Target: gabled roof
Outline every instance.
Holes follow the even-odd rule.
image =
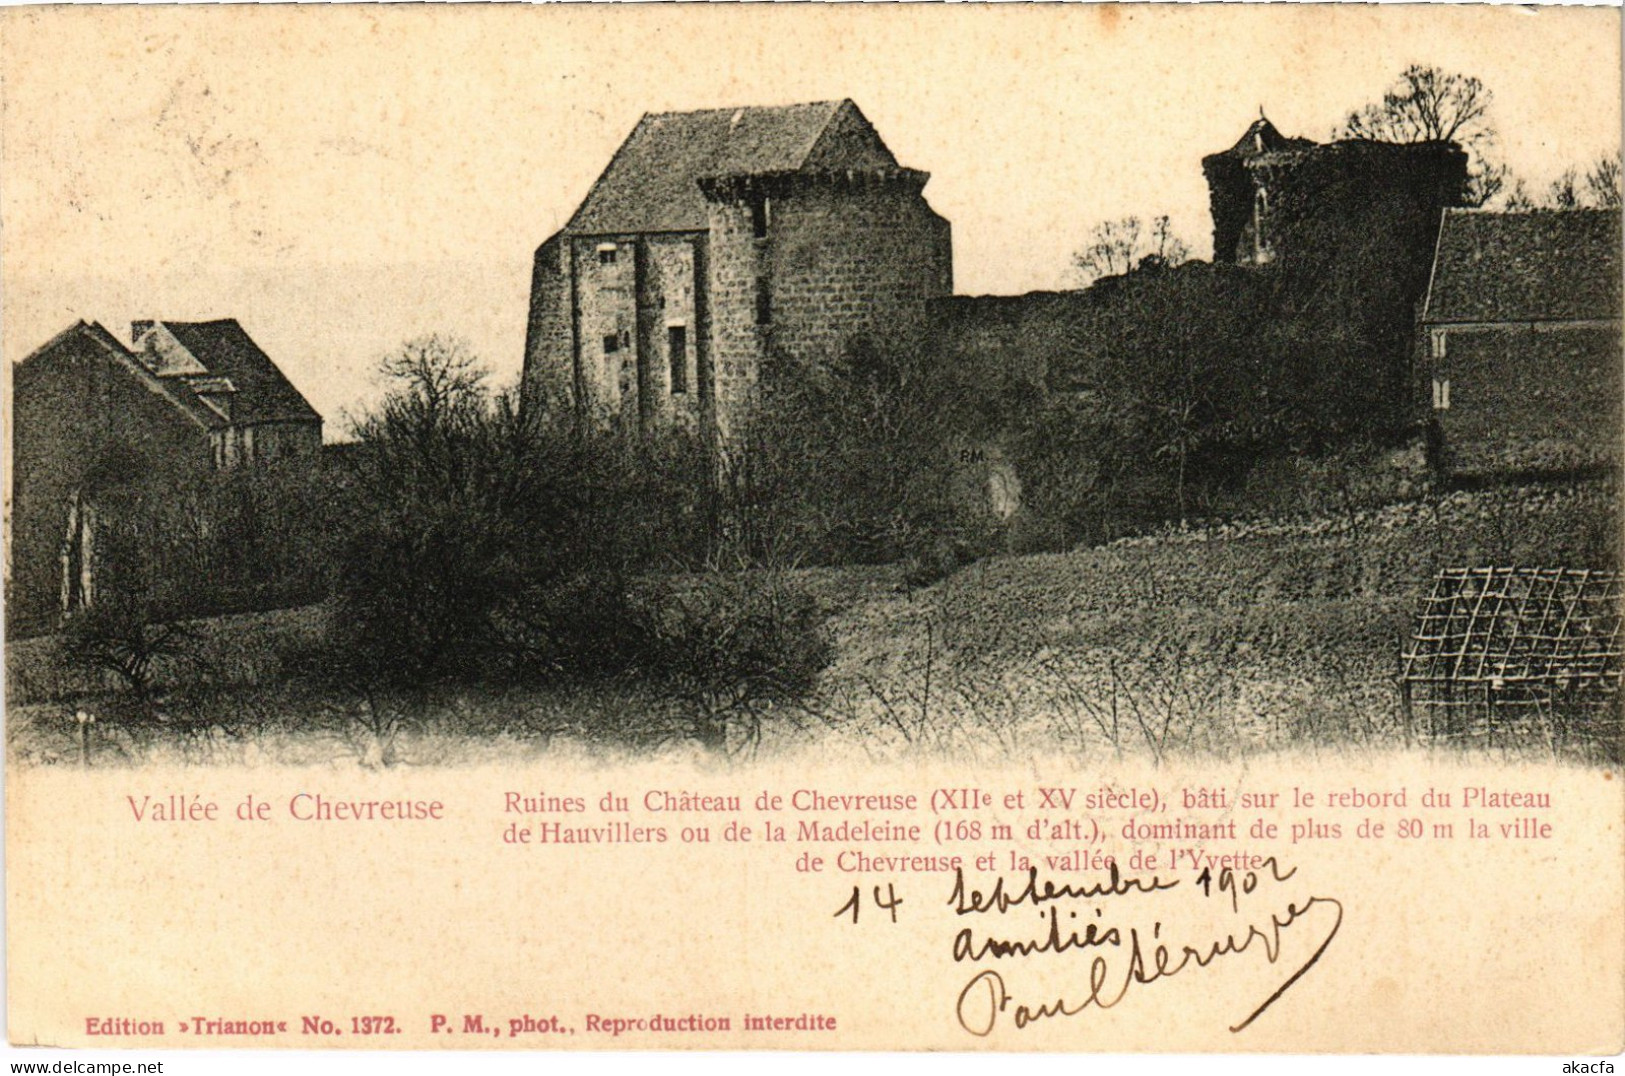
[[[1524,322],[1566,320],[1617,319],[1621,314],[1621,216],[1618,210],[1546,210],[1504,213],[1453,209],[1444,212],[1423,320],[1431,324],[1474,322]]]
[[[232,418],[237,425],[273,421],[321,421],[319,414],[233,318],[206,322],[159,322],[185,349],[205,367],[213,380],[227,379],[233,388]],[[162,378],[165,383],[184,382],[184,378]]]
[[[853,102],[844,100],[789,105],[645,114],[620,148],[563,231],[579,235],[705,230],[708,211],[697,181],[703,178],[856,169],[896,169],[897,161]]]
[[[105,352],[149,390],[167,399],[179,410],[206,429],[219,429],[229,424],[218,411],[201,400],[183,379],[157,377],[108,330],[99,323],[80,320],[67,328],[33,351],[18,364],[20,370],[76,341],[84,341]]]

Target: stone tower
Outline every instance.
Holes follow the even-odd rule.
[[[536,251],[523,387],[526,407],[567,400],[589,421],[645,430],[676,424],[727,436],[742,421],[763,371],[778,357],[809,361],[832,357],[859,335],[913,332],[930,302],[952,290],[950,227],[922,197],[928,174],[902,167],[851,100],[788,106],[645,115],[565,227]]]
[[[1350,139],[1326,144],[1283,136],[1262,114],[1230,149],[1203,158],[1203,169],[1209,185],[1215,262],[1260,265],[1281,261],[1343,256],[1351,241],[1367,237],[1393,245],[1388,253],[1402,262],[1407,278],[1425,273],[1444,208],[1462,206],[1467,178],[1467,156],[1455,143],[1427,142],[1403,144]]]

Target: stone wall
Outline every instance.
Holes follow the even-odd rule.
[[[628,235],[570,239],[574,280],[575,335],[577,354],[576,379],[583,402],[591,412],[619,416],[625,422],[636,423],[638,406],[638,351],[636,287],[636,240]]]
[[[213,433],[215,464],[217,468],[276,465],[294,462],[311,467],[316,466],[321,449],[321,426],[313,422],[280,421],[230,427]]]
[[[1385,236],[1395,234],[1394,224],[1400,224],[1401,243],[1391,252],[1411,276],[1429,263],[1442,209],[1461,205],[1467,177],[1467,155],[1449,143],[1394,144],[1351,140],[1297,150],[1261,154],[1244,160],[1218,154],[1203,161],[1209,186],[1215,261],[1239,263],[1335,256],[1376,222],[1382,222]]]
[[[751,206],[743,200],[725,201],[713,200],[709,206],[709,277],[707,290],[711,314],[711,346],[715,384],[715,410],[717,426],[725,437],[748,404],[759,376],[764,356],[769,350],[771,326],[756,321],[759,282],[768,281],[768,240],[755,238]]]
[[[555,404],[585,404],[578,396],[571,287],[573,268],[570,244],[565,236],[555,234],[536,251],[533,262],[528,323],[521,386],[522,406],[528,409]]]
[[[704,295],[697,294],[696,281],[704,278],[706,238],[697,232],[646,235],[556,236],[538,250],[534,265],[523,383],[524,406],[541,406],[547,400],[570,401],[599,423],[617,419],[628,428],[644,428],[674,422],[692,429],[710,402],[709,360]],[[683,346],[681,363],[674,366],[669,350],[675,342]]]
[[[651,235],[636,241],[638,334],[635,343],[639,372],[638,386],[640,423],[645,427],[675,423],[685,429],[694,429],[709,395],[710,386],[700,378],[701,356],[708,342],[700,335],[696,296],[697,266],[703,265],[703,238],[696,235]]]
[[[719,423],[725,432],[738,421],[766,367],[777,355],[802,363],[832,360],[854,339],[921,332],[929,302],[952,292],[951,235],[948,223],[932,211],[921,194],[924,174],[898,170],[740,178],[706,185],[710,206],[710,292],[717,379]]]

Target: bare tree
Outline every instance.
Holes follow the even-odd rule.
[[[1073,275],[1079,287],[1086,287],[1101,278],[1121,275],[1142,267],[1171,267],[1189,260],[1189,247],[1173,232],[1169,216],[1159,215],[1151,220],[1149,230],[1137,215],[1099,223],[1091,230],[1088,243],[1073,255]]]
[[[486,371],[467,344],[458,337],[433,334],[406,341],[400,348],[379,360],[377,374],[390,390],[383,410],[407,409],[430,427],[449,411],[470,403],[483,403]]]
[[[1621,165],[1618,156],[1600,156],[1583,174],[1577,167],[1570,166],[1549,183],[1543,195],[1538,198],[1531,196],[1520,180],[1503,203],[1504,209],[1516,211],[1548,209],[1561,211],[1583,209],[1618,209],[1621,204]]]
[[[1190,256],[1189,248],[1172,230],[1170,219],[1166,214],[1153,218],[1149,249],[1139,262],[1143,266],[1153,262],[1160,267],[1172,267],[1188,261]]]
[[[1494,95],[1475,77],[1444,71],[1437,67],[1414,64],[1406,68],[1380,101],[1372,102],[1351,113],[1336,133],[1338,137],[1402,143],[1437,141],[1457,143],[1469,154],[1468,179],[1462,196],[1468,205],[1484,205],[1505,190],[1509,178],[1505,166],[1494,159],[1495,134],[1487,118]]]
[[[1504,210],[1517,212],[1535,210],[1538,206],[1536,200],[1529,192],[1523,180],[1519,178],[1513,182],[1502,203]]]
[[[1493,95],[1477,78],[1444,71],[1432,66],[1410,65],[1379,102],[1373,102],[1350,114],[1343,127],[1343,137],[1405,143],[1432,141],[1453,141],[1469,150],[1494,137],[1486,118]]]
[[[1490,160],[1481,155],[1469,162],[1469,169],[1464,199],[1467,205],[1475,207],[1486,206],[1505,193],[1510,197],[1509,183],[1516,187],[1518,182],[1504,163]]]
[[[1581,207],[1583,198],[1582,181],[1579,176],[1577,169],[1571,166],[1553,180],[1549,186],[1546,198],[1547,207],[1560,210],[1573,210]]]

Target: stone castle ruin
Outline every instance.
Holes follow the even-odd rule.
[[[1468,155],[1452,142],[1388,143],[1354,138],[1326,143],[1283,135],[1262,113],[1231,147],[1202,158],[1213,226],[1213,260],[1156,280],[1144,272],[1104,280],[1083,292],[1004,297],[953,296],[951,228],[923,197],[928,174],[901,165],[852,100],[651,114],[640,119],[568,222],[535,252],[523,378],[525,407],[563,407],[598,428],[690,430],[724,445],[737,433],[764,376],[780,364],[793,369],[838,359],[862,338],[916,341],[989,387],[1015,379],[1042,394],[1081,391],[1137,334],[1135,319],[1174,293],[1224,312],[1244,306],[1272,363],[1294,363],[1299,381],[1318,369],[1324,387],[1298,390],[1341,398],[1373,437],[1392,436],[1444,411],[1445,386],[1453,383],[1463,408],[1485,394],[1472,372],[1433,372],[1434,405],[1428,408],[1426,367],[1441,360],[1420,348],[1418,323],[1435,269],[1442,221],[1462,216],[1468,188]],[[1524,228],[1512,214],[1466,213],[1495,235]],[[999,434],[966,430],[973,455],[997,454]],[[1617,328],[1617,301],[1595,304],[1602,340]],[[1587,259],[1586,273],[1618,300],[1602,259]],[[1576,429],[1618,424],[1599,404]],[[1330,425],[1350,421],[1324,406]],[[1519,391],[1517,406],[1542,394]],[[1545,365],[1519,375],[1540,380]]]
[[[862,334],[915,331],[923,322],[929,301],[952,293],[951,227],[922,197],[929,174],[901,166],[856,105],[847,101],[644,115],[564,228],[543,243],[535,255],[523,382],[526,406],[567,399],[590,422],[647,430],[671,425],[722,433],[736,426],[762,373],[775,359],[810,360],[832,356]]]
[[[1262,115],[1230,149],[1204,157],[1201,165],[1209,186],[1215,261],[1254,266],[1331,252],[1340,241],[1366,233],[1375,224],[1377,235],[1397,246],[1391,253],[1408,264],[1420,261],[1425,273],[1443,208],[1463,206],[1467,180],[1467,155],[1458,145],[1444,142],[1401,144],[1352,139],[1322,145],[1305,138],[1284,136]]]

